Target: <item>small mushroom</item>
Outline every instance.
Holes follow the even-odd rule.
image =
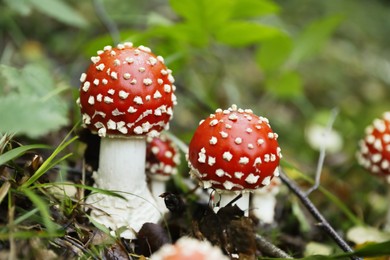
[[[279,174],[278,169],[279,161],[281,157],[281,152],[277,141],[278,135],[272,131],[268,119],[256,115],[249,109],[239,109],[236,105],[232,105],[229,109],[224,110],[218,109],[206,119],[200,122],[189,145],[189,152],[188,156],[191,175],[198,180],[201,186],[206,189],[211,188],[215,189],[221,196],[220,200],[221,206],[226,206],[236,195],[241,193],[244,197],[237,201],[237,205],[248,214],[249,198],[249,192],[270,184],[272,178]]]
[[[162,134],[158,137],[147,137],[146,162],[146,173],[150,181],[150,185],[151,191],[158,204],[160,211],[167,212],[167,209],[164,203],[164,199],[159,196],[166,191],[165,183],[174,175],[177,174],[177,167],[180,163],[180,153],[177,147],[174,142],[168,138],[165,134]]]
[[[281,184],[281,181],[279,177],[274,177],[269,185],[258,189],[253,192],[251,199],[252,209],[252,213],[263,223],[268,224],[272,224],[274,221],[275,212],[275,208],[277,201],[276,196],[279,192]]]
[[[154,55],[149,48],[143,46],[133,47],[132,43],[126,42],[115,47],[107,46],[97,52],[97,56],[91,58],[92,62],[86,72],[81,75],[80,96],[78,102],[81,111],[83,126],[98,134],[101,138],[98,173],[93,176],[97,187],[119,192],[126,200],[98,193],[89,196],[87,202],[94,206],[91,215],[96,221],[115,231],[122,226],[129,227],[120,235],[125,238],[131,239],[135,238],[134,231],[138,231],[145,222],[157,222],[161,216],[155,206],[156,202],[147,187],[145,171],[146,136],[157,136],[162,129],[167,129],[173,114],[173,107],[176,102],[174,82],[171,72],[166,66],[162,57]]]
[[[382,118],[378,118],[374,120],[372,124],[366,127],[365,132],[365,137],[359,141],[359,149],[357,153],[357,157],[358,163],[373,174],[384,179],[390,186],[390,111],[383,113]],[[385,226],[385,230],[390,230],[390,207],[387,214],[387,218]],[[390,190],[389,195],[390,197]]]
[[[223,254],[220,248],[211,245],[207,240],[203,241],[188,237],[182,237],[174,244],[167,244],[161,247],[158,251],[151,255],[150,260],[207,260],[211,259],[220,260],[228,260],[229,258]]]

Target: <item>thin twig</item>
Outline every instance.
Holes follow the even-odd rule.
[[[120,33],[118,28],[114,21],[109,17],[107,13],[101,0],[93,0],[93,4],[97,15],[99,19],[100,19],[102,23],[107,29],[109,33],[110,34],[114,44],[118,44],[120,41]]]
[[[307,196],[312,192],[318,188],[320,184],[320,180],[324,162],[326,154],[326,147],[327,143],[325,142],[327,137],[329,136],[336,118],[338,114],[338,110],[339,109],[335,108],[332,110],[332,114],[328,121],[326,129],[324,133],[323,134],[323,139],[324,139],[320,148],[319,158],[318,160],[317,167],[315,175],[315,182],[313,186],[309,189],[306,192],[306,196]]]
[[[293,258],[281,249],[276,246],[260,235],[258,234],[256,234],[256,242],[257,246],[261,252],[266,254],[269,256],[274,257],[291,259]]]
[[[319,225],[337,244],[344,252],[353,252],[352,248],[345,241],[333,228],[320,212],[306,195],[296,184],[285,175],[282,169],[280,171],[280,178],[296,196],[300,199],[303,204],[307,209],[319,223]],[[357,260],[358,259],[362,259],[352,255],[351,259]]]

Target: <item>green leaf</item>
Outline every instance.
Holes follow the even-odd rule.
[[[207,34],[211,34],[215,33],[225,26],[226,23],[230,17],[233,8],[234,0],[215,0],[211,1],[207,0],[170,0],[171,7],[176,13],[182,17],[192,26],[202,30]]]
[[[237,21],[227,24],[221,28],[216,35],[217,41],[233,46],[245,46],[251,44],[262,42],[269,39],[274,37],[280,34],[279,30],[273,27],[257,23],[241,21]]]
[[[389,256],[390,254],[390,241],[384,241],[386,242],[378,243],[370,243],[365,246],[357,250],[354,252],[360,256],[368,257],[375,256]]]
[[[0,155],[0,165],[2,165],[20,156],[26,152],[30,150],[37,149],[45,149],[49,148],[49,146],[40,144],[36,144],[34,145],[27,145],[15,148],[5,153]]]
[[[31,10],[31,7],[28,1],[29,0],[7,0],[3,1],[8,5],[8,7],[15,11],[24,16],[30,14]]]
[[[271,14],[276,13],[280,10],[279,6],[271,1],[267,0],[236,0],[234,6],[232,13],[232,17],[235,18],[247,18],[261,16],[267,14]]]
[[[65,2],[61,0],[28,0],[34,8],[43,13],[59,21],[67,24],[72,26],[82,28],[87,26],[87,21],[77,12],[70,6]]]
[[[272,77],[267,80],[266,85],[267,90],[274,94],[279,98],[283,98],[287,99],[297,97],[301,95],[303,90],[301,77],[295,72],[288,71],[290,72],[285,72],[279,75]]]
[[[57,224],[52,221],[51,218],[47,204],[47,203],[31,190],[27,188],[28,189],[23,189],[21,190],[34,204],[38,209],[42,218],[42,220],[49,234],[55,234],[58,227]]]
[[[69,87],[57,87],[49,70],[37,64],[28,64],[21,70],[4,65],[0,67],[0,114],[2,115],[0,127],[0,132],[9,132],[26,135],[33,138],[41,136],[51,131],[56,130],[68,123],[67,112],[67,101],[61,98],[58,94]]]
[[[256,54],[256,60],[261,69],[267,72],[275,71],[282,68],[283,64],[285,63],[289,56],[291,52],[293,44],[292,39],[286,35],[281,34],[277,36],[263,42],[258,50]]]
[[[335,15],[318,20],[309,25],[298,37],[295,41],[294,46],[289,62],[289,66],[294,66],[298,63],[305,59],[309,58],[318,52],[321,48],[328,40],[331,35],[336,29],[342,20],[342,16]]]

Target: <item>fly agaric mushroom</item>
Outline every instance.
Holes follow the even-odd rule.
[[[200,122],[189,145],[189,152],[188,156],[191,175],[199,180],[200,185],[204,188],[214,188],[221,197],[220,202],[222,207],[230,202],[237,194],[242,193],[244,197],[239,200],[237,205],[243,210],[247,210],[249,205],[249,196],[248,192],[269,184],[274,176],[278,175],[278,167],[281,154],[277,141],[278,135],[272,131],[268,119],[256,115],[249,109],[238,109],[236,105],[233,105],[227,110],[218,109],[206,119]]]
[[[357,153],[357,159],[359,164],[375,175],[384,178],[389,185],[390,183],[390,111],[383,113],[382,118],[378,118],[374,120],[372,124],[366,127],[365,132],[365,138],[359,141],[359,149]],[[386,230],[390,230],[390,209],[389,207],[385,228]]]
[[[151,191],[158,204],[160,211],[167,212],[163,198],[158,197],[165,192],[165,184],[171,177],[177,173],[177,167],[180,163],[180,153],[176,145],[166,135],[162,134],[158,137],[147,137],[146,162],[146,173],[150,180]]]
[[[94,194],[88,198],[88,202],[93,204],[96,209],[92,210],[91,216],[98,222],[113,230],[123,226],[130,227],[120,235],[129,239],[136,238],[131,229],[138,231],[145,222],[157,222],[160,216],[155,206],[155,202],[147,187],[145,171],[146,136],[157,136],[162,129],[167,129],[173,113],[172,109],[176,102],[173,84],[174,80],[169,69],[165,65],[162,57],[154,55],[149,48],[143,46],[133,47],[132,43],[127,42],[116,47],[107,46],[97,52],[98,55],[91,58],[92,63],[80,79],[81,83],[79,103],[81,110],[83,125],[101,137],[98,173],[93,176],[97,187],[121,192],[127,201],[99,193]]]
[[[182,259],[191,260],[206,260],[211,259],[226,260],[230,259],[225,255],[223,254],[220,248],[211,245],[211,243],[207,241],[201,241],[193,238],[187,237],[181,237],[174,245],[170,244],[167,244],[161,247],[158,251],[151,255],[150,260],[184,260]]]
[[[275,210],[276,202],[277,204],[276,196],[279,192],[281,184],[281,181],[279,177],[274,177],[269,185],[258,189],[253,192],[251,199],[252,209],[252,213],[263,223],[267,224],[271,224],[274,222]]]

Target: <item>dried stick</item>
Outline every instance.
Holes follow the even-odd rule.
[[[256,244],[260,251],[270,256],[275,257],[282,258],[293,259],[293,257],[292,257],[285,252],[284,251],[273,244],[260,235],[258,234],[256,234]]]
[[[353,252],[352,248],[345,241],[333,228],[320,212],[302,190],[298,187],[296,183],[291,180],[286,176],[282,170],[280,170],[280,178],[296,196],[300,199],[302,203],[318,222],[318,226],[320,226],[336,243],[344,252]],[[351,256],[351,260],[352,259],[356,260],[361,258],[355,256]]]

